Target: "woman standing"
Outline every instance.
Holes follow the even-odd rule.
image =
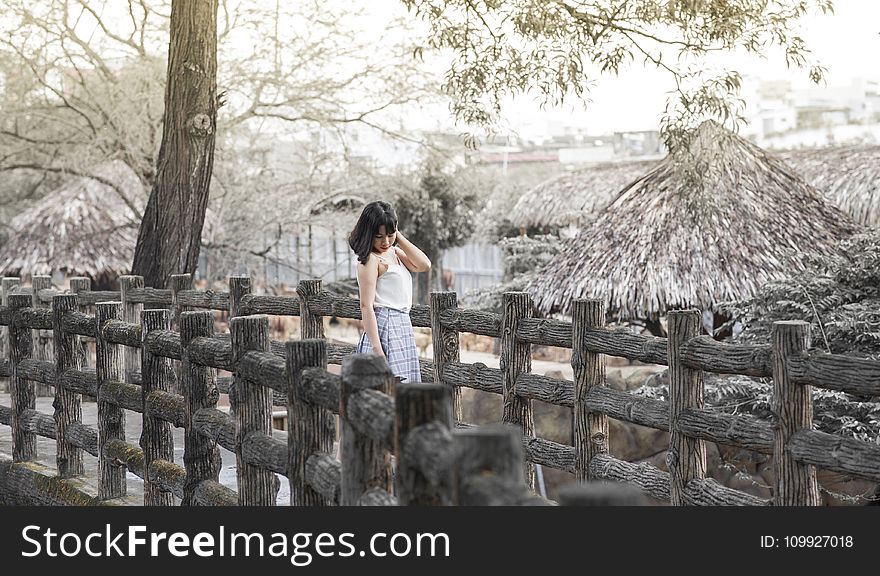
[[[392,372],[400,382],[421,382],[418,356],[409,314],[412,303],[412,281],[410,273],[430,270],[431,262],[423,252],[405,238],[398,228],[397,215],[388,202],[379,201],[366,204],[349,238],[349,243],[358,258],[357,275],[361,311],[364,330],[357,348],[358,353],[373,353],[385,357]]]

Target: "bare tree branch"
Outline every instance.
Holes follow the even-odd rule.
[[[75,168],[52,166],[47,166],[36,164],[19,163],[19,164],[0,165],[0,171],[25,170],[31,170],[44,173],[50,172],[55,173],[69,174],[92,179],[113,189],[135,216],[135,221],[139,221],[142,217],[142,213],[138,209],[122,188],[116,183],[111,180],[95,174],[83,172]]]
[[[77,0],[84,10],[91,14],[94,18],[98,25],[107,37],[113,39],[119,43],[132,48],[137,53],[142,56],[146,56],[145,48],[143,45],[133,41],[132,39],[137,31],[137,24],[134,20],[134,16],[131,10],[131,3],[129,3],[129,13],[131,16],[134,27],[132,34],[129,38],[124,38],[112,32],[105,24],[103,17],[94,10],[86,0]]]

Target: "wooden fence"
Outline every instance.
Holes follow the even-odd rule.
[[[13,427],[15,463],[34,459],[36,435],[55,438],[60,479],[81,475],[83,450],[100,457],[100,501],[123,495],[125,468],[145,479],[145,504],[172,504],[176,495],[183,504],[274,504],[276,472],[289,478],[292,504],[360,504],[534,503],[542,500],[518,488],[534,481],[533,463],[569,471],[580,481],[602,479],[629,482],[653,497],[677,505],[819,505],[817,467],[880,483],[880,446],[812,430],[811,386],[870,396],[880,395],[880,362],[809,351],[809,325],[802,322],[776,322],[770,346],[742,346],[719,343],[699,334],[700,318],[698,311],[670,312],[668,340],[606,329],[602,301],[576,301],[572,322],[531,318],[532,304],[527,293],[505,293],[503,314],[457,308],[455,293],[432,294],[431,305],[412,308],[412,324],[432,328],[434,361],[421,361],[422,377],[435,385],[399,386],[396,399],[382,389],[391,380],[386,366],[372,357],[353,355],[354,347],[324,344],[322,316],[360,318],[358,301],[321,292],[320,281],[302,281],[295,297],[250,295],[248,278],[231,278],[228,293],[192,291],[189,276],[178,276],[169,290],[144,288],[141,278],[122,277],[122,293],[79,290],[74,296],[43,288],[30,292],[12,287],[0,312],[0,325],[9,326],[9,359],[0,361],[0,375],[12,376],[12,407],[0,407],[0,422]],[[703,407],[702,371],[773,377],[773,422],[714,412]],[[724,486],[706,477],[705,440],[773,455],[775,478],[771,502]],[[608,450],[608,417],[670,432],[667,470],[615,459]],[[604,354],[669,366],[669,402],[642,398],[605,387]],[[461,421],[460,386],[503,395],[503,430],[472,429]],[[532,399],[573,408],[573,446],[534,437]],[[530,374],[531,344],[572,348],[573,382]],[[462,331],[501,338],[501,369],[459,362],[458,335]],[[38,500],[47,486],[22,466],[4,466],[0,484]],[[300,315],[303,341],[270,342],[267,315]],[[237,454],[238,494],[218,484],[216,443]],[[30,330],[54,330],[55,362],[33,359]],[[122,434],[123,407],[145,415],[140,447],[128,443]],[[270,436],[271,404],[286,406],[290,425],[286,445]],[[33,381],[55,386],[54,416],[34,411]],[[98,355],[94,371],[78,366],[77,337],[94,336]],[[98,430],[80,423],[80,394],[98,398]],[[171,425],[185,428],[184,467],[174,464],[169,439]],[[232,336],[213,333],[211,313],[192,309],[229,310]],[[331,453],[333,412],[341,416],[341,462]],[[391,496],[387,448],[397,454],[395,496]],[[215,409],[218,391],[229,392],[233,416]],[[122,366],[125,349],[140,353],[140,360]],[[343,364],[341,376],[326,371],[326,362]],[[214,367],[232,372],[232,379],[214,379]],[[179,388],[168,389],[177,379],[170,360],[179,360]],[[97,304],[94,317],[76,308]],[[509,426],[519,429],[512,444]],[[52,308],[32,306],[38,299]]]

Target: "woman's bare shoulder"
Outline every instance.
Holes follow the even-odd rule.
[[[371,252],[368,256],[366,263],[358,262],[358,267],[364,267],[369,266],[371,263],[374,264],[378,263],[380,257],[375,252]]]
[[[374,271],[378,273],[380,261],[378,255],[374,253],[370,253],[366,263],[358,262],[357,267],[358,271]]]

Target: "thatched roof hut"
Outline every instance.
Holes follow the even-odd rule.
[[[0,249],[0,274],[50,274],[57,271],[70,275],[86,275],[96,279],[102,276],[115,277],[130,271],[138,230],[138,222],[133,211],[123,200],[114,188],[94,178],[75,176],[13,219],[9,239]],[[121,189],[140,211],[144,208],[146,194],[142,185],[134,172],[122,161],[114,160],[97,166],[93,172],[101,179],[112,182]]]
[[[792,151],[781,155],[804,180],[820,191],[834,204],[854,218],[858,223],[873,227],[880,226],[880,145],[867,146],[863,145]]]
[[[721,302],[750,298],[766,282],[783,278],[790,267],[803,268],[808,249],[825,254],[835,253],[837,242],[860,228],[847,215],[824,201],[820,193],[802,180],[783,162],[711,121],[702,125],[690,149],[693,161],[681,164],[669,157],[618,194],[617,198],[574,238],[564,242],[561,255],[551,262],[528,288],[542,312],[568,311],[574,298],[598,297],[610,302],[610,309],[619,319],[656,318],[670,309],[687,306],[708,310]],[[693,173],[701,173],[700,185],[694,185]]]
[[[308,210],[308,220],[311,224],[325,228],[339,230],[346,234],[353,228],[364,207],[370,201],[360,194],[344,193],[339,193],[321,199],[306,206]]]
[[[612,201],[616,194],[627,185],[643,175],[657,164],[657,160],[641,160],[598,164],[567,173],[544,182],[522,195],[513,210],[511,220],[515,226],[529,229],[554,230],[571,225],[580,225]]]

